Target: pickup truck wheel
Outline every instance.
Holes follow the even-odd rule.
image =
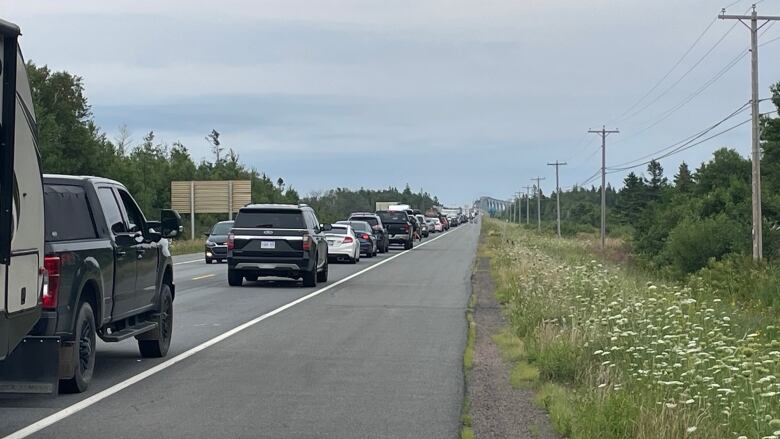
[[[404,249],[407,250],[409,250],[413,248],[414,243],[413,239],[408,241],[404,244]]]
[[[327,282],[329,269],[328,268],[328,261],[326,260],[325,264],[321,271],[317,274],[317,282]]]
[[[230,286],[242,286],[243,281],[243,277],[241,273],[237,271],[229,269],[228,272],[228,282]]]
[[[80,393],[86,391],[91,381],[93,375],[95,362],[96,329],[94,313],[89,303],[84,302],[80,306],[74,329],[74,347],[73,351],[74,359],[74,377],[60,381],[60,390],[64,393]]]
[[[302,275],[303,287],[316,287],[317,279],[316,266],[312,271],[303,272]]]
[[[173,329],[173,300],[169,285],[163,284],[160,296],[160,307],[157,318],[158,328],[156,331],[156,338],[149,340],[138,340],[139,350],[142,357],[147,358],[160,358],[167,355],[170,345]]]
[[[209,258],[206,258],[205,260],[206,264],[211,264],[213,263],[213,259]]]

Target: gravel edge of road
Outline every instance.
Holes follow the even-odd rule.
[[[513,388],[509,380],[512,365],[503,360],[499,348],[491,337],[506,326],[500,306],[495,297],[495,286],[491,274],[489,257],[477,256],[472,277],[473,319],[476,329],[472,367],[465,373],[466,391],[464,410],[464,419],[468,418],[475,438],[483,439],[492,438],[555,439],[560,437],[555,432],[545,411],[534,405],[534,390],[529,388]]]

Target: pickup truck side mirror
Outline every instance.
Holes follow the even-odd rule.
[[[181,227],[181,217],[175,210],[163,209],[161,212],[161,230],[160,232],[163,237],[168,238],[172,238],[179,235]]]
[[[123,233],[115,236],[115,241],[118,246],[123,247],[129,247],[137,244],[136,234],[130,233]]]
[[[330,224],[321,224],[320,227],[321,231],[331,231],[332,229],[332,225]]]

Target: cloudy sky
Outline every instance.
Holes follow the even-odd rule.
[[[548,192],[555,186],[550,160],[568,161],[562,172],[562,187],[586,181],[599,168],[598,138],[585,132],[605,124],[622,132],[608,139],[607,165],[612,167],[652,154],[700,132],[747,103],[749,96],[749,32],[741,25],[715,19],[725,5],[734,14],[747,12],[750,1],[716,0],[655,1],[639,0],[156,0],[8,0],[0,3],[0,16],[22,26],[25,58],[83,76],[97,122],[111,138],[125,124],[137,141],[151,129],[165,142],[183,141],[195,159],[210,158],[204,137],[213,127],[222,133],[223,143],[238,152],[242,160],[276,179],[280,176],[303,193],[335,187],[379,187],[408,185],[430,191],[449,203],[463,203],[485,194],[505,199],[537,176],[547,177],[541,187]],[[661,161],[671,175],[681,160],[697,165],[720,146],[733,146],[746,155],[749,150],[749,128],[744,126]],[[770,84],[780,79],[780,24],[762,33],[760,56],[761,97],[768,97]],[[759,13],[780,15],[780,3],[761,0]],[[749,119],[745,111],[721,125],[710,135]],[[617,184],[626,171],[608,176]],[[666,75],[700,37],[697,43],[670,74]],[[761,110],[773,109],[767,101]]]

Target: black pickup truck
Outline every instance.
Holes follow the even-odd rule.
[[[380,218],[387,230],[389,237],[389,243],[394,244],[399,243],[404,245],[404,248],[408,250],[413,248],[414,242],[414,233],[413,226],[408,214],[404,211],[377,211],[376,213]]]
[[[96,336],[107,342],[116,342],[136,337],[142,357],[161,357],[167,354],[171,340],[175,291],[173,279],[173,265],[166,238],[176,236],[180,229],[180,217],[175,211],[163,210],[160,221],[147,221],[127,189],[119,183],[103,178],[44,175],[44,214],[45,218],[44,263],[48,277],[48,288],[43,294],[43,313],[30,335],[59,337],[62,341],[59,366],[60,390],[67,392],[84,392],[91,381],[95,363]]]

